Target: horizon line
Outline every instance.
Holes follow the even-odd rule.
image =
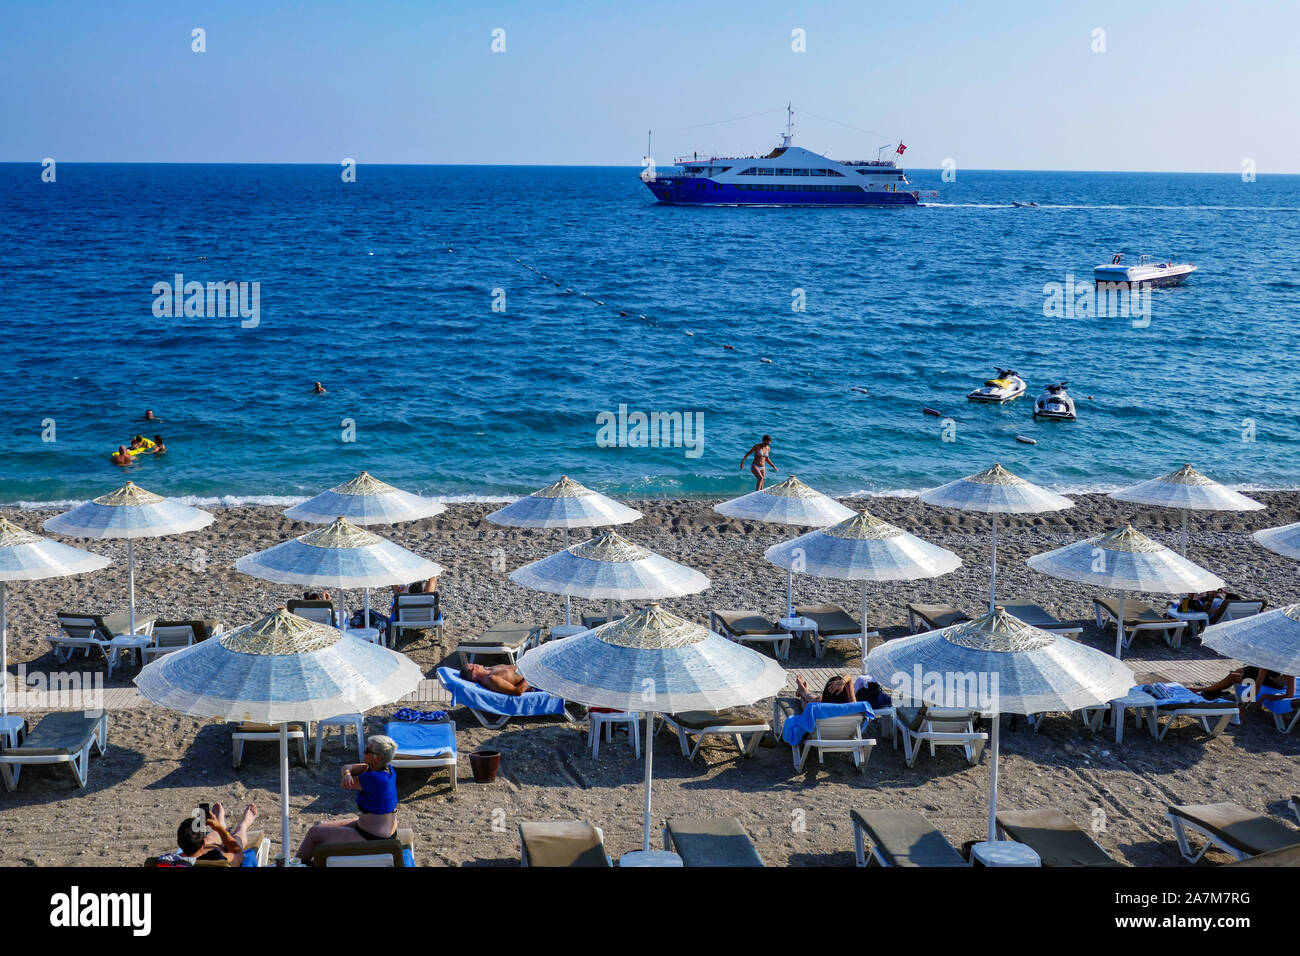
[[[117,165],[168,166],[174,165],[199,166],[316,166],[338,168],[342,162],[254,161],[226,161],[168,160],[164,161],[72,160],[55,160],[57,165]],[[636,171],[646,168],[635,164],[511,163],[473,163],[357,162],[355,166],[395,167],[537,168],[574,169],[623,169]],[[963,167],[962,172],[1049,173],[1196,175],[1218,175],[1240,177],[1240,171],[1196,170],[1084,169]],[[0,166],[43,166],[43,160],[0,160]],[[942,171],[943,167],[913,166],[899,166],[906,171]],[[1256,172],[1256,179],[1265,176],[1298,176],[1300,172]],[[751,157],[712,157],[716,159],[743,159]],[[658,167],[680,165],[676,163],[666,163]]]

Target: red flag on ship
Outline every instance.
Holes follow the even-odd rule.
[[[900,142],[896,151],[897,155],[903,155],[907,147]]]

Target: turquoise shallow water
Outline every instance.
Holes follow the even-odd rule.
[[[329,166],[60,165],[56,184],[41,183],[38,165],[0,165],[0,213],[11,242],[0,264],[0,341],[10,366],[0,406],[11,449],[0,472],[0,503],[87,498],[121,482],[107,455],[139,427],[133,419],[153,407],[170,453],[132,468],[132,478],[158,492],[237,502],[309,495],[365,469],[416,492],[486,498],[528,492],[564,472],[621,495],[726,495],[753,487],[739,457],[764,431],[774,435],[773,460],[824,490],[844,494],[920,489],[1000,461],[1028,478],[1064,489],[1111,487],[1190,463],[1230,484],[1300,486],[1296,407],[1300,304],[1300,177],[1154,174],[967,172],[944,184],[937,171],[908,171],[916,187],[941,193],[925,209],[681,209],[656,205],[633,169],[532,167],[361,167],[353,184]],[[1122,317],[1043,318],[1046,282],[1090,281],[1092,267],[1117,251],[1193,260],[1201,268],[1185,287],[1155,292],[1147,328]],[[153,285],[180,273],[188,280],[260,282],[260,319],[254,329],[231,317],[155,317]],[[680,413],[703,426],[696,449],[605,446],[597,417],[622,405],[631,413]],[[971,407],[962,396],[1001,364],[1016,368],[1030,383],[1029,397],[1007,408]],[[1067,425],[1031,422],[1032,397],[1045,382],[1069,379],[1082,419]],[[1040,208],[1012,209],[1010,200],[1037,200]],[[799,288],[807,309],[791,310]],[[319,378],[329,394],[309,394]]]

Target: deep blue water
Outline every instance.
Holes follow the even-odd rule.
[[[330,166],[59,165],[56,183],[41,183],[38,165],[0,165],[0,215],[8,243],[0,264],[0,341],[8,366],[0,413],[10,449],[0,473],[0,502],[58,501],[104,493],[123,479],[107,455],[139,427],[133,419],[153,407],[170,454],[132,467],[134,480],[161,493],[240,499],[311,494],[365,469],[425,494],[492,496],[528,492],[565,472],[604,490],[627,495],[729,494],[753,487],[738,459],[762,432],[773,434],[776,464],[836,493],[925,488],[999,461],[1028,478],[1061,488],[1115,486],[1190,462],[1226,483],[1300,486],[1297,320],[1300,315],[1300,177],[1166,174],[967,172],[944,184],[937,171],[908,171],[916,188],[941,191],[925,209],[676,208],[656,205],[633,169],[531,167],[360,167],[354,184]],[[1192,260],[1201,268],[1184,287],[1154,293],[1148,328],[1121,317],[1043,318],[1045,282],[1090,281],[1091,268],[1117,251]],[[260,325],[243,329],[238,318],[155,318],[153,285],[180,272],[190,281],[260,281]],[[703,413],[703,455],[688,458],[683,448],[598,447],[596,415],[623,404],[631,411]],[[1028,397],[1006,408],[971,407],[962,396],[1001,364],[1016,368],[1031,384]],[[1081,411],[1076,424],[1033,424],[1031,399],[1045,382],[1068,379]],[[952,417],[956,442],[941,441],[942,420],[920,413],[926,405]],[[506,312],[492,312],[493,289],[504,289]],[[792,311],[793,289],[804,289],[806,312]],[[343,419],[354,420],[356,442],[343,442]],[[1039,201],[1038,209],[1010,208],[1011,199]],[[318,378],[330,393],[308,393]]]

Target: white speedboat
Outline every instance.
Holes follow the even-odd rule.
[[[986,381],[982,386],[967,394],[968,400],[987,403],[1005,403],[1021,397],[1025,392],[1027,387],[1025,382],[1015,371],[999,368],[997,377]]]
[[[1077,417],[1074,403],[1066,391],[1067,382],[1045,386],[1044,391],[1036,398],[1033,415],[1035,419],[1042,419],[1066,421],[1074,421]]]
[[[1097,265],[1094,270],[1095,283],[1118,283],[1130,286],[1143,286],[1158,287],[1178,285],[1184,282],[1196,269],[1195,265],[1188,263],[1177,263],[1170,261],[1157,262],[1154,257],[1143,254],[1137,264],[1124,264],[1122,254],[1116,254],[1109,265]]]

